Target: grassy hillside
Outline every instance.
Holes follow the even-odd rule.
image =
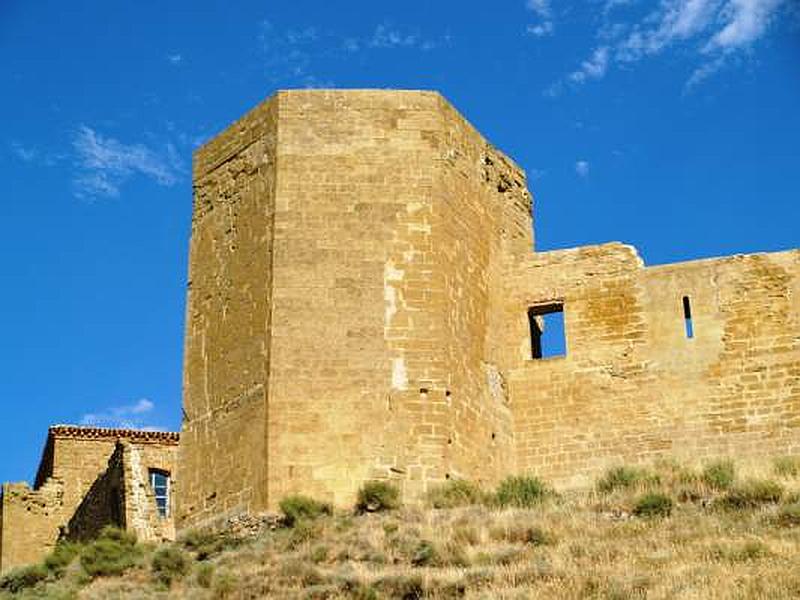
[[[0,598],[313,598],[771,598],[800,598],[800,459],[783,458],[759,469],[738,473],[733,462],[717,462],[695,470],[665,462],[646,468],[621,467],[608,471],[590,491],[558,492],[534,478],[511,478],[490,492],[464,481],[449,483],[431,494],[426,508],[402,507],[392,486],[376,484],[365,487],[353,512],[332,512],[328,506],[303,497],[286,498],[280,523],[241,537],[228,532],[190,532],[176,543],[157,547],[141,545],[125,533],[108,529],[100,540],[86,545],[61,545],[43,564],[16,571],[0,579]]]

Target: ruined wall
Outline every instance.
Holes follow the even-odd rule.
[[[0,502],[0,573],[5,572],[14,567],[38,561],[41,557],[52,549],[59,533],[64,497],[64,487],[60,480],[50,479],[46,484],[35,490],[31,489],[27,483],[3,484]]]
[[[508,270],[503,314],[508,324],[504,358],[515,420],[518,468],[567,483],[581,483],[611,464],[648,461],[665,454],[695,460],[718,456],[743,457],[800,451],[800,251],[718,259],[646,268],[630,246],[611,244],[531,255]],[[568,350],[565,357],[531,360],[527,307],[554,301],[562,301]],[[682,296],[691,298],[694,338],[686,338]]]
[[[184,366],[184,417],[180,460],[182,477],[177,519],[181,522],[197,522],[223,513],[263,505],[267,475],[266,426],[267,367],[269,360],[268,330],[271,313],[271,278],[277,105],[275,100],[266,101],[194,154],[194,206],[191,238]]]

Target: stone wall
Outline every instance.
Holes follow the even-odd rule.
[[[645,462],[666,454],[692,461],[724,456],[741,458],[799,453],[800,445],[800,251],[716,259],[645,268],[633,248],[616,243],[576,249],[534,254],[510,268],[504,289],[506,330],[504,359],[515,421],[518,468],[566,483],[581,484],[606,467],[624,462]],[[565,357],[531,360],[527,308],[553,302],[563,302],[567,352]],[[683,296],[690,298],[694,336],[688,339],[684,321]]]
[[[194,206],[191,238],[184,366],[184,416],[180,457],[183,478],[177,519],[200,520],[265,504],[266,491],[267,373],[270,348],[267,335],[272,312],[271,299],[277,102],[272,100],[262,104],[196,153],[194,160]]]

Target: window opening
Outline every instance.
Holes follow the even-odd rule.
[[[563,306],[562,302],[546,305],[530,307],[528,311],[531,345],[531,358],[538,359],[566,356],[566,342]]]
[[[683,306],[685,329],[686,337],[690,339],[694,338],[694,331],[691,310],[691,305],[690,300],[688,296],[684,296],[682,302],[683,302]]]
[[[161,517],[165,517],[169,516],[170,477],[168,472],[154,469],[151,469],[149,473],[150,477],[150,483],[155,496],[158,512]]]

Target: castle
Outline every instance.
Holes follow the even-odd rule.
[[[617,243],[546,252],[534,252],[532,202],[522,170],[485,140],[441,95],[431,92],[367,90],[279,91],[196,152],[184,371],[184,419],[171,481],[170,511],[178,531],[241,512],[271,511],[284,496],[298,491],[346,507],[366,479],[393,479],[410,502],[446,479],[467,478],[491,484],[510,474],[532,473],[563,485],[581,485],[610,465],[650,461],[666,455],[695,462],[724,455],[743,458],[800,453],[800,250],[645,267],[633,247]],[[18,541],[9,533],[25,517],[6,508],[7,486],[3,493],[0,569]],[[51,480],[38,478],[31,495],[45,492]],[[562,347],[551,347],[548,338],[563,332]],[[90,498],[91,478],[82,480],[84,498]],[[139,494],[152,510],[156,499]],[[49,545],[58,536],[51,522]],[[60,510],[60,526],[71,510]],[[117,432],[120,441],[136,434]]]

